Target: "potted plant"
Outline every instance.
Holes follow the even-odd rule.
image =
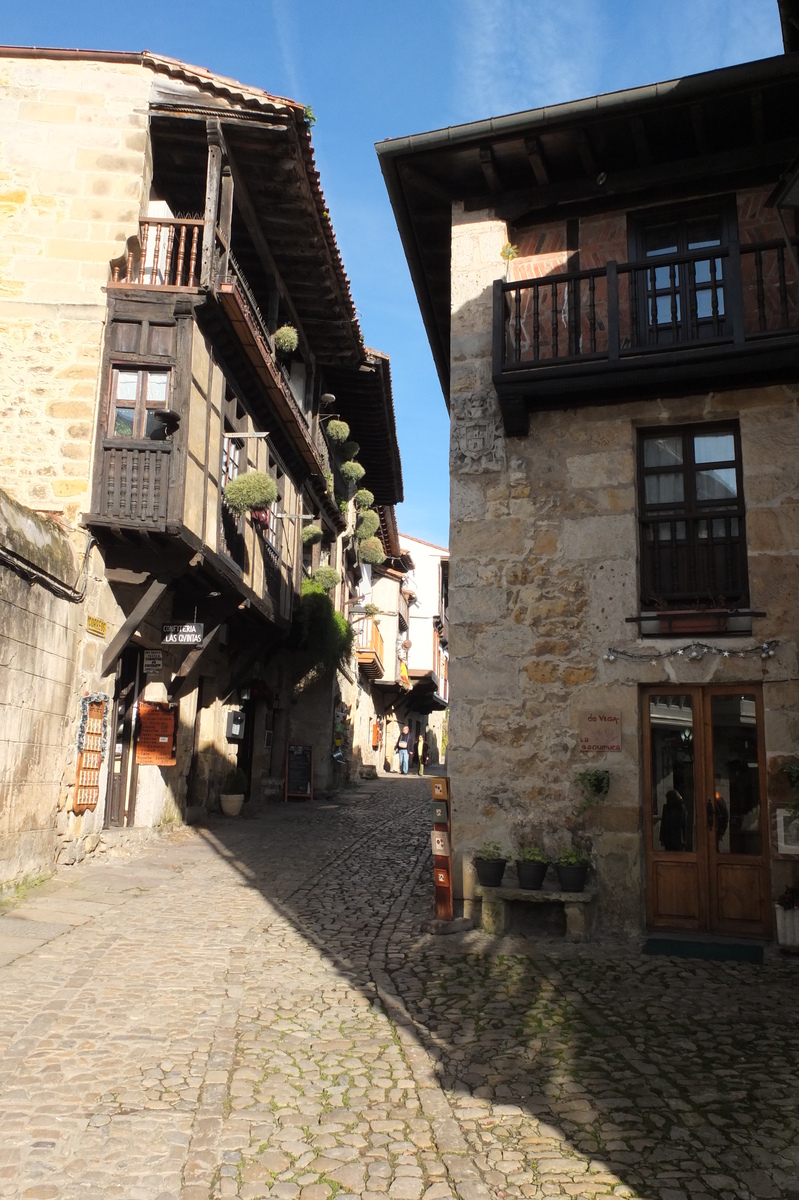
[[[575,781],[582,792],[584,799],[579,811],[583,812],[592,807],[600,801],[608,794],[610,783],[610,771],[602,769],[586,769],[576,774]]]
[[[295,353],[299,344],[299,339],[297,329],[287,324],[280,327],[275,331],[274,338],[274,345],[276,353],[282,356],[289,357]]]
[[[252,471],[240,475],[231,480],[224,489],[224,503],[227,508],[238,515],[253,511],[267,509],[277,498],[277,484],[272,477],[262,472]]]
[[[560,887],[563,891],[580,892],[584,890],[588,869],[591,863],[591,857],[588,852],[574,847],[565,847],[559,852],[554,861],[558,877]]]
[[[327,431],[328,439],[336,445],[341,446],[348,442],[350,434],[350,426],[345,422],[339,419],[331,419],[327,425]]]
[[[230,771],[224,782],[220,798],[221,807],[224,814],[232,817],[240,814],[248,784],[248,778],[246,774],[239,766]]]
[[[349,485],[357,485],[365,475],[365,468],[359,463],[355,461],[347,461],[342,463],[339,469],[342,477]]]
[[[358,547],[359,556],[362,562],[372,565],[378,565],[385,561],[386,556],[379,538],[375,537],[371,537],[359,542]]]
[[[498,842],[485,842],[476,852],[473,860],[479,883],[484,886],[500,887],[507,862],[507,859],[501,846]]]
[[[799,887],[792,887],[788,886],[776,901],[775,908],[777,939],[779,945],[787,947],[799,947]]]
[[[540,848],[534,845],[520,847],[516,854],[516,866],[519,884],[521,888],[529,890],[541,890],[549,865],[549,861]]]
[[[301,530],[301,538],[303,545],[313,545],[322,541],[324,535],[321,526],[307,525]]]

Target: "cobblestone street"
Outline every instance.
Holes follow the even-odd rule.
[[[516,1197],[619,1195],[667,1200],[779,1198],[799,1187],[796,962],[768,952],[764,966],[642,957],[638,947],[489,938],[477,931],[440,938],[421,932],[430,915],[429,792],[428,781],[411,778],[365,783],[326,803],[274,805],[257,817],[168,833],[61,871],[0,916],[0,1195],[45,1200],[205,1200],[224,1196],[308,1200],[355,1196],[370,1200],[506,1200]]]

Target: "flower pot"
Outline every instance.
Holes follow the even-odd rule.
[[[519,884],[520,888],[527,890],[540,890],[543,884],[549,864],[545,862],[526,860],[517,860],[516,865]]]
[[[240,815],[244,800],[244,793],[239,794],[220,794],[220,801],[222,812],[226,815],[233,817]]]
[[[507,859],[485,859],[475,858],[474,863],[479,883],[484,886],[500,887],[505,869]]]
[[[587,863],[565,865],[555,864],[561,891],[580,892],[584,890],[588,869]]]

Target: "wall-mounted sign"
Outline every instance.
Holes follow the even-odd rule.
[[[86,619],[86,627],[87,631],[100,638],[105,638],[107,633],[107,622],[99,617],[89,615]]]
[[[449,889],[450,880],[448,870],[444,867],[436,866],[434,870],[434,885],[436,889]],[[449,919],[445,917],[442,919]]]
[[[81,721],[79,730],[75,790],[72,807],[74,812],[79,813],[95,809],[99,799],[100,774],[105,748],[107,728],[107,698],[101,694],[83,697]]]
[[[176,763],[175,743],[176,709],[167,704],[141,701],[138,706],[138,712],[140,725],[136,746],[136,762],[140,765],[172,766]]]
[[[143,668],[144,674],[148,675],[158,673],[163,669],[163,651],[157,650],[145,649],[143,653]]]
[[[434,856],[450,857],[451,852],[450,847],[449,837],[447,833],[442,831],[435,830],[431,833],[432,847],[432,852]]]
[[[431,791],[433,800],[449,799],[449,779],[446,777],[430,777]]]
[[[446,801],[433,801],[433,823],[436,825],[447,825],[449,819],[448,806]]]
[[[246,714],[240,710],[234,710],[227,713],[226,730],[226,740],[230,742],[243,742],[245,734]]]
[[[195,622],[184,622],[180,623],[170,623],[162,625],[162,645],[198,645],[202,643],[204,635],[204,628],[203,623]]]
[[[622,719],[620,710],[598,709],[581,713],[579,717],[579,750],[584,753],[605,752],[621,752]]]

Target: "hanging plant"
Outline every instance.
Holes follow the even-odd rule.
[[[261,472],[249,472],[238,476],[229,482],[224,491],[224,502],[227,508],[239,515],[252,510],[268,508],[277,498],[277,484],[271,476]]]
[[[346,422],[336,419],[332,419],[327,424],[327,432],[329,440],[335,444],[340,446],[348,441],[350,434],[350,427]]]
[[[365,474],[365,468],[359,463],[352,461],[348,461],[341,464],[340,468],[340,472],[343,478],[350,484],[358,484]]]
[[[359,554],[362,561],[370,565],[378,565],[385,561],[386,556],[381,543],[377,537],[370,537],[363,541],[359,545]]]
[[[580,812],[584,812],[598,803],[608,794],[610,783],[610,771],[601,769],[587,769],[578,773],[575,777],[575,782],[582,791],[584,799],[578,810]]]
[[[367,509],[361,513],[356,525],[355,532],[355,539],[361,542],[372,537],[377,531],[380,524],[380,520],[378,514],[372,509]]]
[[[353,499],[355,505],[359,510],[371,508],[374,503],[374,494],[366,488],[357,490]]]
[[[360,445],[356,442],[351,440],[345,442],[341,448],[341,457],[345,460],[350,460],[356,458],[360,451]]]
[[[306,525],[301,532],[301,540],[304,545],[313,545],[321,542],[323,535],[323,531],[320,526],[310,525]]]
[[[299,343],[298,333],[295,327],[288,325],[283,325],[277,329],[274,335],[274,340],[275,350],[279,353],[285,355],[290,355],[297,351]]]
[[[311,577],[314,583],[323,589],[323,591],[328,592],[334,588],[342,580],[339,572],[328,566],[319,566],[313,573]]]

